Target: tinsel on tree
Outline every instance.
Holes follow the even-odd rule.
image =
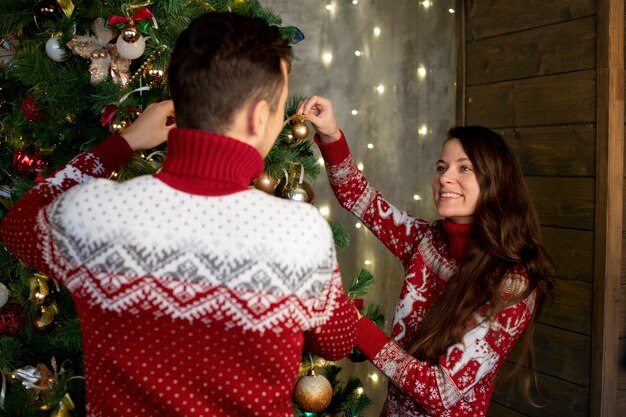
[[[0,0],[0,207],[2,214],[25,192],[48,174],[80,153],[93,147],[113,132],[122,132],[150,103],[168,98],[166,70],[171,51],[179,34],[196,16],[209,11],[232,11],[261,18],[278,28],[292,44],[304,38],[298,28],[282,26],[281,18],[255,0],[164,0],[139,2],[74,0]],[[69,292],[47,277],[29,268],[0,247],[0,367],[2,379],[0,390],[0,416],[35,416],[78,417],[84,415],[84,385],[80,325]],[[310,185],[319,174],[319,165],[310,145],[306,123],[293,114],[301,97],[290,97],[285,110],[285,128],[265,162],[265,172],[252,186],[285,198],[314,203],[314,192]],[[313,393],[329,401],[322,409],[313,411],[293,403],[296,416],[332,415],[359,416],[370,403],[357,379],[351,378],[344,383],[338,377],[340,368],[304,353],[301,369],[303,378],[321,374],[330,384],[331,393]],[[113,175],[119,181],[157,171],[166,153],[164,146],[137,154],[132,161]],[[353,278],[349,295],[357,300],[371,283],[371,275],[363,271]],[[348,236],[340,225],[331,223],[338,249],[348,246]],[[365,314],[382,322],[381,310],[370,306]],[[353,360],[363,360],[355,350]]]

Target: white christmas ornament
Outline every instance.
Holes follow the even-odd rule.
[[[0,307],[4,306],[8,300],[9,296],[9,291],[7,287],[4,284],[0,283]]]
[[[125,41],[122,36],[118,36],[116,44],[118,53],[121,57],[132,60],[140,57],[144,53],[145,49],[145,40],[147,39],[140,35],[138,39],[131,43]]]
[[[59,36],[52,36],[46,43],[46,53],[53,61],[57,62],[61,62],[67,59],[68,57],[63,48],[61,47],[59,42],[60,40]]]

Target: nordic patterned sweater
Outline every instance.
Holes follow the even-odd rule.
[[[461,342],[451,346],[435,366],[418,360],[405,350],[413,342],[420,324],[431,305],[441,294],[448,280],[455,272],[466,253],[472,225],[460,225],[447,220],[431,222],[411,217],[388,203],[368,183],[352,159],[343,133],[341,139],[331,143],[323,143],[316,139],[326,163],[330,184],[340,204],[360,219],[402,263],[406,274],[396,309],[390,338],[366,317],[357,322],[357,346],[389,379],[387,400],[382,412],[382,416],[441,417],[485,417],[494,387],[494,379],[504,360],[510,353],[530,318],[534,307],[534,294],[491,315],[485,314],[491,308],[489,304],[475,314]],[[500,296],[504,299],[521,298],[527,284],[527,274],[521,266],[516,266],[507,272]]]
[[[177,128],[170,133],[166,161],[160,173],[119,183],[104,179],[133,156],[126,139],[115,134],[90,151],[80,155],[25,194],[0,222],[0,237],[8,249],[30,265],[64,284],[72,294],[81,320],[86,378],[87,412],[88,417],[221,416],[292,416],[292,394],[303,348],[333,361],[347,355],[354,346],[356,313],[343,291],[331,230],[314,206],[274,197],[247,186],[263,169],[263,160],[254,147],[224,136]]]

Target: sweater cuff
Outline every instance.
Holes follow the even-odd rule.
[[[114,170],[120,167],[132,159],[133,153],[132,149],[124,137],[118,134],[113,134],[106,139],[90,151],[94,156],[98,157],[105,167],[106,172],[106,176],[110,175]]]
[[[369,319],[365,317],[363,317],[358,320],[356,327],[356,345],[368,359],[373,360],[378,353],[391,339]]]
[[[341,136],[338,140],[327,143],[320,140],[319,134],[314,134],[314,141],[318,146],[325,161],[332,165],[337,165],[344,161],[350,154],[350,151],[345,137],[343,131],[340,130]]]

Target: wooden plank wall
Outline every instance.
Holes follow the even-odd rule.
[[[488,416],[585,417],[590,415],[591,384],[592,308],[593,293],[596,183],[596,103],[597,88],[596,57],[596,0],[466,0],[461,2],[464,6],[464,86],[459,89],[464,106],[461,110],[463,123],[485,125],[503,134],[519,156],[541,222],[543,241],[556,264],[557,278],[554,301],[547,306],[536,328],[535,338],[539,383],[544,407],[538,408],[526,403],[515,384],[501,382],[496,388]]]
[[[618,408],[618,386],[619,310],[620,302],[619,298],[622,263],[623,220],[624,152],[624,0],[597,0],[597,68],[596,173],[596,193],[594,295],[593,310],[591,415],[595,417],[609,417],[624,415]]]
[[[618,368],[618,383],[617,402],[618,416],[622,417],[626,416],[626,221],[623,221],[622,264],[620,294],[621,304],[619,318],[620,327],[619,332],[619,345]],[[624,41],[624,56],[626,59],[626,38]],[[626,174],[626,154],[624,160],[624,171]],[[626,193],[626,177],[624,183],[624,189]],[[626,214],[626,206],[622,214]],[[626,97],[626,89],[624,94]]]

